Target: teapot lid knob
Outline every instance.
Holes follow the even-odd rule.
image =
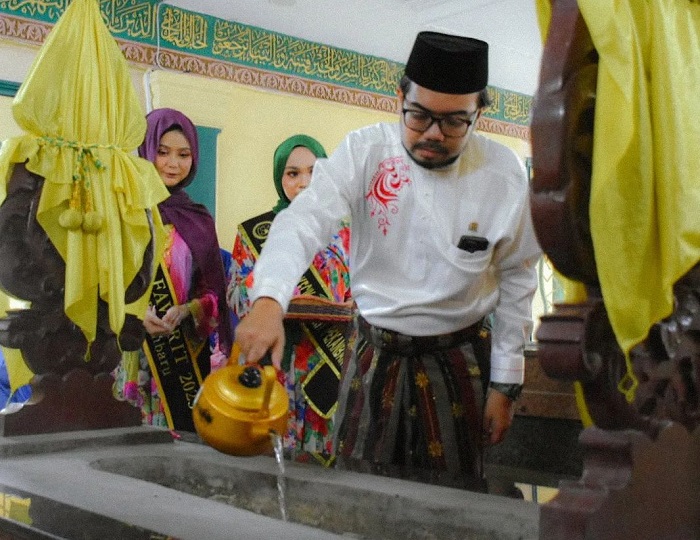
[[[260,370],[256,366],[252,365],[245,368],[240,374],[238,378],[239,382],[245,387],[250,388],[259,388],[262,384],[262,376]]]

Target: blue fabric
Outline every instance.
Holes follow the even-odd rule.
[[[227,286],[231,279],[232,259],[232,254],[227,250],[220,248],[223,263],[227,282]],[[234,312],[230,309],[230,315],[232,323],[234,330],[238,323],[238,318]]]
[[[225,274],[228,278],[230,272],[232,261],[232,257],[231,253],[227,250],[220,248],[221,255],[224,268]]]
[[[220,252],[224,269],[224,273],[226,278],[226,286],[230,282],[231,276],[230,274],[232,265],[232,256],[230,252],[220,247]],[[210,350],[214,350],[218,343],[219,339],[218,332],[216,331],[209,335]],[[235,329],[238,323],[238,318],[234,312],[229,307],[229,316],[231,321],[232,329]]]
[[[0,349],[0,410],[8,403],[22,403],[27,401],[31,396],[31,385],[26,385],[22,386],[17,389],[11,397],[11,390],[9,378],[2,349]]]

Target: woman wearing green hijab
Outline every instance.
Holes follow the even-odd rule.
[[[286,342],[280,377],[287,389],[290,401],[290,416],[287,433],[283,437],[285,456],[298,461],[317,461],[327,466],[332,465],[334,457],[331,452],[333,430],[332,417],[336,407],[339,376],[349,327],[347,306],[350,301],[348,261],[349,247],[349,229],[347,221],[340,221],[338,231],[325,249],[319,252],[297,286],[294,299],[285,322]],[[282,142],[275,151],[273,161],[273,179],[279,198],[272,210],[239,224],[232,254],[232,275],[229,287],[229,305],[239,319],[245,316],[250,307],[247,290],[252,284],[254,266],[274,218],[290,204],[299,192],[308,186],[316,159],[326,157],[325,151],[319,142],[306,135],[295,135]]]

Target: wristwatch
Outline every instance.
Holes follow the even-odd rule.
[[[507,397],[512,401],[516,401],[520,395],[522,391],[523,386],[520,384],[508,383],[504,383],[490,382],[489,387],[503,394]]]

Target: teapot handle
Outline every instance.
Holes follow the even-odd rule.
[[[250,428],[251,438],[258,441],[270,438],[271,429],[269,423],[264,421],[269,418],[270,414],[269,408],[271,396],[276,382],[276,369],[272,366],[269,365],[265,366],[260,366],[262,370],[264,388],[263,401],[260,411],[260,421],[251,423]]]
[[[231,348],[231,351],[228,360],[226,364],[227,366],[234,365],[239,365],[239,359],[241,352],[240,347],[237,342],[234,342]]]
[[[228,359],[226,363],[227,366],[245,364],[245,359],[241,352],[240,345],[239,347],[238,342],[234,342],[231,349]],[[265,365],[272,365],[271,355],[269,351],[257,362],[261,367]]]
[[[269,416],[269,409],[270,401],[275,382],[277,381],[276,369],[270,365],[261,366],[263,370],[264,390],[263,400],[261,408],[261,414],[264,418]]]

